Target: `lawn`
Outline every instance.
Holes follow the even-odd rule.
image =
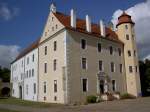
[[[62,104],[58,104],[46,103],[36,102],[23,100],[15,98],[7,98],[5,99],[0,99],[0,104],[9,104],[13,105],[26,106],[34,107],[39,108],[44,108],[54,106],[52,107],[56,106],[60,106]]]
[[[24,112],[22,111],[15,111],[4,109],[0,109],[0,112]]]

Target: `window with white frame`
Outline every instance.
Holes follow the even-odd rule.
[[[88,90],[88,83],[87,78],[83,78],[82,81],[82,88],[83,92],[87,92]]]
[[[54,80],[54,91],[56,94],[57,90],[57,80]]]
[[[133,71],[133,70],[132,66],[129,66],[129,73],[132,73]]]
[[[81,66],[82,64],[82,69],[87,69],[87,59],[86,58],[82,58],[82,62]]]

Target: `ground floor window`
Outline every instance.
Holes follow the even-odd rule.
[[[46,93],[46,82],[44,82],[44,93]]]
[[[115,91],[116,91],[116,81],[114,80],[112,80],[112,90]]]
[[[82,79],[82,86],[83,92],[87,92],[88,88],[88,83],[86,78],[84,79]]]
[[[36,94],[36,83],[34,83],[33,86],[34,90],[34,94]]]
[[[56,94],[57,90],[57,80],[54,80],[54,91]]]

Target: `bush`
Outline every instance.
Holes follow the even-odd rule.
[[[96,103],[97,99],[97,97],[93,95],[89,95],[91,96],[87,96],[87,103]]]
[[[123,94],[121,95],[121,99],[135,99],[136,97],[135,96],[128,93]]]

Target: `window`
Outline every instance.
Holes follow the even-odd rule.
[[[45,46],[45,55],[47,55],[47,46]]]
[[[36,94],[36,83],[34,83],[33,86],[34,90],[34,94]]]
[[[46,82],[44,82],[44,93],[46,93]]]
[[[112,55],[113,54],[113,50],[112,46],[109,47],[110,51],[110,55]]]
[[[34,75],[34,69],[32,69],[32,78]]]
[[[122,49],[118,48],[118,53],[120,57],[121,55],[121,50]]]
[[[136,51],[134,49],[134,55],[136,58]]]
[[[121,63],[120,66],[120,73],[122,73],[123,69],[122,71],[123,68]]]
[[[129,66],[129,72],[132,73],[133,71],[132,66]]]
[[[57,41],[54,41],[54,51],[58,50],[57,49]]]
[[[31,70],[29,70],[29,79],[31,76]]]
[[[82,39],[81,42],[81,48],[84,49],[86,48],[86,40]]]
[[[22,62],[22,68],[23,66],[23,60]]]
[[[34,63],[34,53],[32,56],[32,60]]]
[[[131,54],[131,51],[129,49],[128,51],[128,55],[130,58]]]
[[[99,71],[102,71],[103,69],[103,63],[100,59],[99,64]]]
[[[47,73],[47,63],[44,63],[44,73]]]
[[[28,85],[26,85],[26,93],[28,96]]]
[[[52,22],[54,19],[54,17],[52,17]]]
[[[54,91],[56,94],[57,90],[57,80],[54,80]]]
[[[87,88],[88,90],[87,85],[87,79],[82,79],[82,86],[83,92],[87,92]]]
[[[113,62],[111,62],[111,72],[115,72],[115,66]]]
[[[57,30],[58,26],[56,23],[56,28]]]
[[[102,44],[98,43],[98,52],[101,52],[101,45]]]
[[[86,58],[82,58],[82,69],[86,69],[87,67],[87,62]]]
[[[27,76],[26,76],[28,79],[28,72],[27,70],[26,73]]]
[[[116,91],[116,81],[114,80],[112,80],[112,90],[115,91]]]
[[[128,29],[128,25],[125,25],[125,29],[127,30]]]
[[[54,59],[53,64],[53,70],[56,71],[57,67],[57,61],[58,60]]]
[[[136,65],[135,68],[136,74],[138,71],[138,67]]]
[[[126,40],[129,40],[129,35],[127,33],[126,38]]]

